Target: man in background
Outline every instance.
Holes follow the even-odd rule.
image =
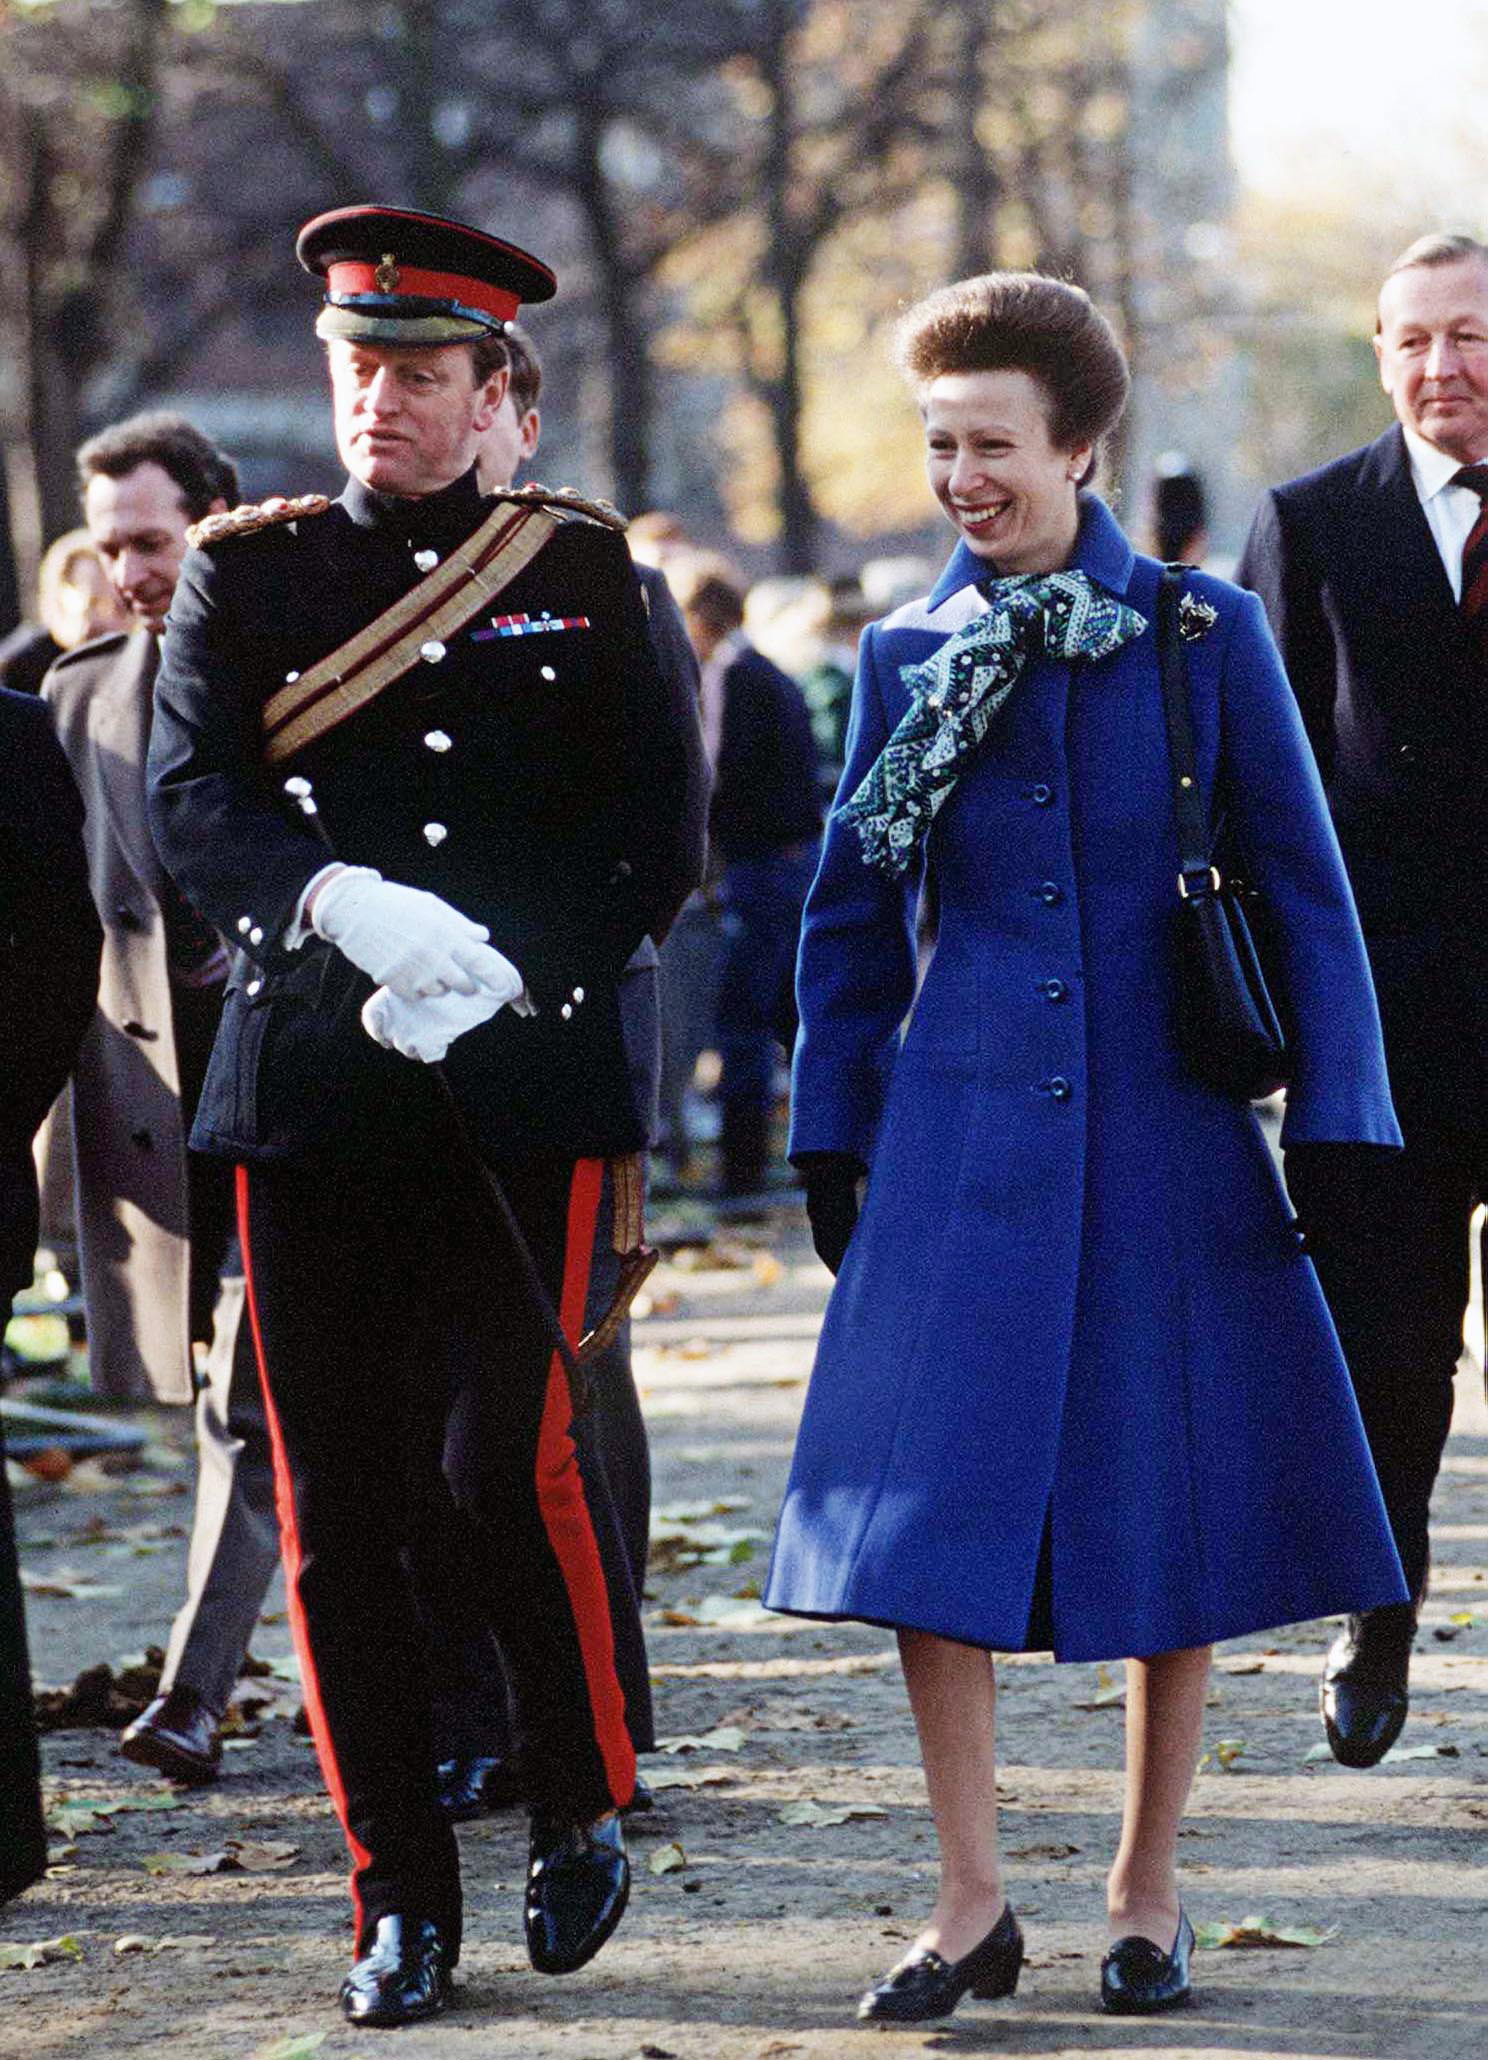
[[[1237,575],[1263,598],[1317,755],[1369,948],[1404,1151],[1312,1143],[1288,1151],[1285,1175],[1343,1343],[1412,1600],[1351,1619],[1328,1656],[1320,1700],[1333,1754],[1348,1766],[1374,1765],[1395,1741],[1407,1716],[1409,1659],[1428,1572],[1428,1505],[1449,1428],[1468,1288],[1472,1210],[1488,1193],[1488,901],[1482,813],[1488,766],[1488,247],[1467,236],[1426,236],[1399,257],[1381,287],[1374,347],[1397,423],[1375,442],[1268,494],[1258,510]]]
[[[709,816],[710,862],[722,898],[724,938],[715,1031],[721,1059],[721,1189],[728,1197],[757,1193],[766,1178],[778,1046],[790,1051],[795,1035],[794,974],[802,907],[813,874],[821,819],[816,750],[807,703],[793,679],[753,647],[742,634],[744,589],[731,568],[720,559],[697,554],[668,562],[667,575],[700,665],[702,734],[715,777]],[[698,1052],[668,1051],[668,1067],[689,1078]]]
[[[37,623],[23,622],[0,641],[0,685],[21,692],[37,692],[48,669],[62,653],[96,637],[127,626],[128,619],[107,578],[87,529],[74,529],[55,539],[43,555],[38,574]]]
[[[173,1626],[158,1695],[120,1739],[125,1755],[188,1783],[214,1780],[220,1756],[219,1725],[279,1555],[268,1441],[243,1309],[243,1288],[234,1235],[230,1170],[187,1153],[186,1137],[220,1015],[228,956],[217,933],[188,907],[158,862],[145,814],[145,758],[160,640],[192,522],[238,497],[234,466],[180,416],[154,414],[129,419],[91,439],[78,452],[79,482],[90,536],[131,626],[59,659],[42,688],[87,807],[88,872],[105,939],[98,1008],[74,1070],[72,1100],[78,1231],[92,1384],[99,1394],[197,1403],[198,1486],[185,1603]],[[197,1394],[193,1345],[207,1349],[205,1377]]]

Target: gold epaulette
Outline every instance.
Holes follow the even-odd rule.
[[[535,483],[519,487],[498,489],[495,497],[548,507],[559,513],[588,519],[608,528],[623,532],[628,526],[627,519],[612,503],[584,496],[572,488],[551,488]]]
[[[188,544],[194,549],[232,537],[252,534],[271,526],[321,514],[329,509],[331,502],[326,496],[317,493],[295,497],[274,496],[256,504],[243,504],[230,511],[211,514],[188,527],[186,534]]]

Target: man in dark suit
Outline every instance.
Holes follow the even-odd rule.
[[[1334,1755],[1348,1765],[1370,1766],[1389,1749],[1406,1719],[1410,1652],[1428,1572],[1428,1506],[1449,1424],[1468,1288],[1470,1218],[1488,1191],[1488,895],[1481,815],[1488,769],[1488,247],[1464,236],[1429,236],[1410,246],[1383,281],[1375,341],[1381,381],[1399,419],[1379,440],[1265,496],[1238,571],[1265,603],[1319,761],[1365,931],[1380,1002],[1392,1088],[1406,1143],[1401,1154],[1317,1143],[1287,1153],[1287,1180],[1341,1336],[1413,1603],[1353,1618],[1328,1655],[1320,1700]]]
[[[703,736],[716,773],[709,818],[710,851],[724,910],[724,943],[716,1012],[716,1034],[720,1058],[722,1189],[727,1196],[754,1193],[764,1184],[777,1047],[790,1051],[795,1036],[794,973],[802,910],[815,865],[821,817],[816,746],[807,703],[797,682],[750,644],[742,632],[744,588],[727,563],[699,554],[669,563],[667,573],[700,665]]]
[[[89,890],[80,799],[42,704],[30,697],[0,689],[0,787],[7,798],[0,819],[0,1107],[0,1319],[32,1276],[38,1224],[37,1182],[31,1147],[34,1135],[67,1076],[94,1007],[102,935]],[[0,1904],[41,1877],[46,1861],[27,1648],[13,1522],[0,1432]]]
[[[626,961],[693,883],[687,802],[690,724],[659,672],[618,519],[574,496],[482,497],[475,461],[507,388],[504,323],[556,287],[546,266],[496,237],[409,210],[356,206],[319,217],[300,233],[298,256],[327,287],[317,329],[326,342],[345,492],[208,518],[184,567],[167,627],[150,749],[151,824],[163,858],[194,906],[240,945],[192,1141],[235,1163],[250,1305],[279,1477],[290,1609],[321,1766],[353,1853],[357,1959],[340,1992],[350,2021],[400,2025],[442,2009],[460,1947],[462,1904],[455,1837],[438,1804],[428,1659],[403,1556],[433,1468],[443,1470],[461,1519],[465,1578],[487,1612],[512,1680],[533,1820],[524,1917],[529,1958],[544,1973],[583,1966],[622,1917],[630,1880],[619,1818],[636,1779],[594,1513],[604,1485],[583,1476],[571,1426],[584,1384],[573,1355],[595,1271],[618,1263],[603,1227],[647,1134],[626,1051],[618,989]]]

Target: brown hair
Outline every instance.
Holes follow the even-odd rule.
[[[536,407],[540,396],[543,375],[540,359],[532,338],[515,320],[506,324],[506,339],[512,400],[519,419]]]
[[[1419,268],[1432,268],[1473,260],[1488,265],[1488,246],[1466,232],[1431,232],[1416,239],[1395,259],[1384,276],[1386,281],[1407,270]],[[1381,323],[1377,312],[1376,335],[1380,332]]]
[[[1062,451],[1098,442],[1115,426],[1125,406],[1131,378],[1113,328],[1081,288],[1035,272],[993,272],[959,281],[937,290],[907,310],[895,327],[895,359],[918,395],[942,374],[994,370],[1022,370],[1038,382],[1047,397],[1050,439]]]
[[[667,583],[681,611],[696,615],[715,632],[724,636],[743,624],[745,591],[743,582],[728,561],[711,553],[688,551],[668,559],[665,569]]]
[[[492,331],[469,340],[468,347],[471,361],[474,385],[482,388],[496,371],[510,365],[511,355],[505,338]]]
[[[204,517],[219,499],[232,506],[239,494],[238,475],[233,462],[183,417],[166,411],[135,415],[98,433],[79,448],[75,458],[79,490],[83,493],[92,477],[124,478],[148,462],[159,466],[178,487],[187,516],[196,521]]]

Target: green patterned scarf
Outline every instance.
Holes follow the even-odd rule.
[[[864,863],[892,875],[901,875],[1032,657],[1102,659],[1142,633],[1147,621],[1078,570],[991,580],[983,589],[991,605],[945,641],[929,659],[902,667],[900,677],[912,696],[910,707],[841,814],[858,830]]]

